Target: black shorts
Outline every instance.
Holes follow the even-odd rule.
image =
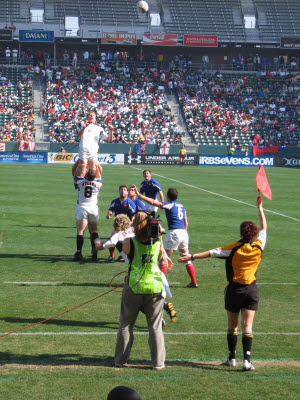
[[[224,294],[225,302],[225,309],[230,312],[235,313],[239,313],[242,308],[250,310],[257,311],[258,307],[259,297],[258,288],[255,282],[249,285],[244,285],[236,283],[229,283],[225,290]]]

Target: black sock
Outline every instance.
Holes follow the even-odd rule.
[[[243,333],[242,338],[243,351],[244,355],[244,360],[250,361],[251,351],[253,337],[252,334],[248,333]]]
[[[84,240],[84,236],[82,235],[77,235],[77,251],[80,252],[81,252],[83,245]]]
[[[94,242],[95,239],[99,238],[99,236],[97,232],[94,232],[91,236],[90,238],[92,249],[93,254],[95,251],[96,253],[96,250]]]
[[[229,353],[229,357],[227,357],[231,360],[236,358],[236,354],[237,336],[237,332],[227,332],[227,340]]]

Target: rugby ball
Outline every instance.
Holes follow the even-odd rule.
[[[139,1],[137,4],[137,8],[140,13],[144,13],[148,12],[149,8],[149,6],[147,2],[145,1]]]

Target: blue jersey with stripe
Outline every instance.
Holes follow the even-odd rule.
[[[148,182],[145,180],[141,183],[140,188],[140,192],[141,194],[145,194],[145,196],[150,198],[155,199],[157,198],[157,194],[161,191],[161,188],[158,182],[155,180],[151,178]]]
[[[115,213],[115,217],[116,216],[120,214],[124,214],[126,215],[131,219],[136,211],[136,207],[134,202],[128,198],[122,202],[119,197],[118,199],[113,200],[110,205],[109,210]]]
[[[165,211],[166,216],[168,224],[168,228],[169,230],[176,229],[185,229],[185,224],[184,224],[186,213],[184,206],[176,201],[171,201],[173,202],[163,202],[163,208]]]
[[[145,211],[146,209],[145,205],[144,204],[140,199],[136,198],[133,202],[134,202],[136,207],[136,211]]]

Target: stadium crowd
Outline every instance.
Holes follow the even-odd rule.
[[[13,141],[34,141],[35,133],[36,129],[34,121],[34,110],[33,95],[32,80],[25,74],[27,76],[22,76],[19,72],[15,71],[13,74],[11,70],[6,69],[2,66],[0,74],[0,141],[8,142]]]
[[[51,67],[45,69],[46,89],[42,109],[48,116],[49,125],[50,141],[71,143],[77,141],[77,133],[79,126],[79,122],[91,110],[96,111],[98,122],[105,125],[113,125],[115,134],[114,143],[135,143],[154,144],[166,139],[169,143],[176,144],[181,143],[181,138],[175,120],[167,103],[164,93],[165,78],[162,83],[161,75],[150,70],[146,70],[142,73],[125,67],[120,71],[107,71],[101,68],[101,64],[92,64],[77,69],[70,67],[58,67],[54,72]]]
[[[243,138],[246,144],[280,145],[296,145],[295,132],[300,113],[299,90],[299,75],[291,75],[286,71],[258,72],[254,75],[237,75],[217,73],[211,76],[199,73],[184,70],[175,72],[178,89],[179,100],[183,111],[189,132],[196,141],[214,137],[221,139],[226,139],[233,142]]]

